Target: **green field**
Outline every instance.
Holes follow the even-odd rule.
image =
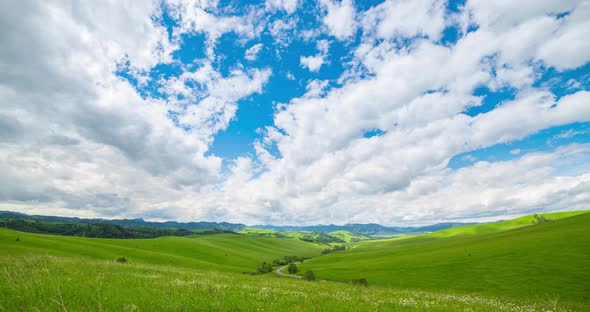
[[[186,237],[163,237],[152,239],[102,239],[35,234],[0,229],[0,311],[257,311],[568,311],[583,311],[590,308],[590,214],[547,214],[551,222],[531,225],[532,216],[496,223],[456,228],[419,236],[349,243],[352,249],[319,256],[327,245],[307,242],[302,239],[230,234],[197,235]],[[322,281],[310,282],[271,274],[247,275],[241,272],[253,272],[257,265],[287,255],[316,257],[300,265],[301,273],[311,268]],[[352,278],[368,278],[369,287],[354,286],[349,283]],[[128,261],[122,264],[113,260],[124,256]]]
[[[570,217],[532,226],[529,217],[492,224],[469,226],[464,229],[456,228],[426,235],[385,241],[366,242],[346,251],[338,252],[310,260],[300,267],[304,270],[312,270],[322,279],[347,282],[354,278],[367,278],[370,284],[402,289],[433,291],[449,291],[535,300],[552,299],[590,308],[590,213],[575,216],[565,215],[549,215],[549,218]],[[520,224],[520,228],[514,228],[516,224]],[[506,231],[501,231],[506,228],[513,228]]]
[[[310,256],[317,256],[325,247],[297,240],[268,237],[254,237],[232,234],[198,235],[187,237],[164,237],[153,239],[99,239],[33,234],[0,229],[0,248],[2,256],[33,255],[50,255],[64,257],[75,257],[93,259],[112,260],[119,257],[124,257],[131,262],[145,264],[171,265],[176,267],[200,269],[213,269],[221,271],[237,272],[254,271],[257,265],[265,261],[270,262],[275,259],[287,255]]]

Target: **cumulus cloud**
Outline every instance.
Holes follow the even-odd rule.
[[[221,159],[213,156],[204,156],[215,132],[226,127],[234,112],[237,99],[259,90],[271,73],[267,70],[237,71],[225,78],[204,65],[201,71],[188,72],[180,78],[176,88],[166,81],[163,91],[177,94],[186,92],[187,98],[181,111],[175,102],[143,97],[126,81],[114,75],[120,62],[128,62],[132,70],[149,71],[155,64],[170,62],[170,53],[177,47],[168,41],[168,32],[152,18],[160,9],[157,4],[149,2],[139,6],[120,6],[119,2],[64,6],[57,2],[27,2],[2,8],[2,19],[10,24],[1,35],[0,62],[1,69],[0,92],[3,104],[0,108],[0,124],[3,129],[0,174],[5,182],[0,197],[2,201],[21,207],[59,207],[60,211],[75,215],[88,215],[88,210],[99,216],[124,216],[139,215],[159,210],[182,211],[184,192],[196,193],[220,179]],[[201,85],[205,91],[194,97],[194,91],[187,91],[185,83],[190,80]],[[193,129],[182,128],[169,118],[170,111],[179,111],[181,121]],[[189,213],[200,218],[210,218],[207,210]],[[21,40],[22,34],[28,34],[28,40]],[[183,215],[169,212],[168,217]],[[6,181],[18,182],[11,186]]]
[[[463,10],[450,18],[442,1],[386,1],[363,12],[356,12],[352,2],[322,1],[319,29],[344,42],[319,40],[314,55],[294,55],[294,68],[252,68],[239,61],[220,70],[218,66],[224,55],[216,50],[218,41],[226,34],[234,35],[247,60],[254,60],[262,47],[260,34],[268,35],[280,50],[299,39],[297,1],[272,1],[237,12],[218,8],[215,1],[174,1],[126,5],[120,2],[88,3],[64,6],[60,1],[0,3],[0,18],[4,26],[0,39],[0,206],[35,213],[114,217],[127,217],[288,224],[375,222],[387,224],[415,224],[464,219],[491,219],[531,212],[584,208],[590,203],[590,146],[575,143],[542,153],[512,147],[512,160],[491,163],[472,158],[469,165],[456,171],[448,168],[449,161],[457,155],[525,138],[549,127],[590,121],[590,94],[582,85],[558,96],[548,87],[535,85],[541,66],[552,66],[559,71],[588,63],[586,39],[588,5],[585,1],[527,1],[511,2],[467,1]],[[225,160],[208,154],[217,134],[235,121],[240,100],[264,91],[274,75],[291,79],[304,74],[297,66],[305,67],[319,77],[301,83],[305,94],[274,105],[273,123],[260,128],[262,137],[252,142],[253,154]],[[207,58],[183,64],[173,57],[187,35],[205,34]],[[485,102],[473,92],[482,85],[491,90],[515,89],[515,96],[473,117],[463,113]],[[340,78],[318,76],[323,65],[331,61],[330,44],[348,46]],[[462,29],[456,42],[440,45],[443,30],[449,23]],[[115,74],[123,66],[148,92],[141,92],[130,81]],[[170,31],[158,21],[165,7],[175,22]],[[175,64],[169,74],[155,70],[160,64]],[[370,129],[380,129],[383,134],[367,138],[363,135]],[[289,14],[283,19],[267,17],[279,10]],[[348,39],[358,31],[361,37],[358,43]],[[314,31],[305,41],[322,35]],[[563,138],[576,136],[573,132],[564,132]]]
[[[388,39],[395,37],[409,38],[421,35],[425,35],[434,40],[438,40],[445,26],[444,14],[445,8],[445,2],[438,0],[418,0],[416,1],[386,1],[363,13],[361,24],[365,32],[374,32],[376,37]]]
[[[265,5],[267,10],[283,10],[288,13],[291,14],[295,12],[297,8],[298,2],[298,0],[266,0]]]
[[[327,26],[330,34],[340,40],[346,39],[353,35],[356,29],[355,10],[352,0],[344,0],[340,2],[328,0],[322,0],[321,3],[326,8],[327,12],[323,19],[324,24]]]
[[[216,14],[216,2],[200,1],[169,0],[166,4],[172,18],[176,20],[179,25],[175,30],[175,36],[178,38],[183,34],[203,33],[207,35],[208,41],[206,51],[209,58],[214,58],[214,50],[218,39],[225,33],[234,33],[243,38],[249,39],[259,35],[264,28],[264,19],[260,18],[263,11],[255,8],[245,15],[224,15]]]
[[[302,67],[306,67],[309,71],[314,72],[318,72],[323,64],[327,61],[325,61],[326,57],[327,59],[330,42],[326,40],[319,40],[317,44],[317,48],[319,51],[319,53],[313,56],[300,56],[300,63]]]

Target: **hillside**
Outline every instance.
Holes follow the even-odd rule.
[[[352,243],[353,249],[319,256],[325,246],[296,239],[262,236],[228,234],[164,237],[153,239],[100,239],[36,234],[0,229],[0,310],[58,310],[62,311],[111,310],[115,311],[188,310],[197,307],[207,310],[300,310],[343,311],[537,311],[584,310],[590,306],[587,290],[589,286],[590,246],[587,229],[590,222],[590,213],[495,233],[455,235],[448,237],[437,237],[433,234],[378,241],[371,240]],[[287,255],[317,257],[299,266],[302,273],[311,268],[320,279],[329,279],[348,283],[312,283],[291,278],[282,278],[272,273],[255,276],[240,274],[253,271],[262,261],[269,262]],[[352,278],[368,278],[370,287],[348,285]],[[525,225],[522,220],[497,223],[499,229],[510,222]],[[126,257],[127,263],[116,263],[118,257]]]
[[[519,218],[491,223],[471,225],[451,228],[431,233],[428,236],[441,238],[444,237],[471,235],[486,234],[499,232],[518,228],[531,225],[535,222],[537,222],[534,215],[527,215]],[[555,220],[578,215],[590,212],[588,209],[583,211],[570,211],[566,212],[544,213],[537,215],[547,219],[548,220]]]
[[[430,311],[447,312],[462,311],[495,312],[500,311],[555,311],[553,303],[546,301],[534,303],[505,300],[467,295],[439,294],[426,292],[404,291],[379,287],[361,287],[338,283],[314,283],[288,278],[279,278],[274,275],[255,276],[206,270],[196,267],[185,269],[170,265],[148,265],[133,263],[120,264],[115,262],[65,257],[40,256],[16,257],[0,256],[0,311],[226,311]]]
[[[329,234],[329,233],[339,231],[346,231],[367,236],[384,237],[399,236],[397,235],[431,232],[460,226],[474,224],[472,223],[440,223],[431,225],[412,227],[391,227],[378,224],[365,224],[325,225],[303,226],[286,226],[264,225],[256,225],[252,227],[256,228],[270,230],[274,230],[278,232],[313,232]]]
[[[136,239],[132,240],[84,238],[24,233],[0,228],[0,248],[3,256],[50,255],[64,257],[74,257],[91,259],[110,260],[120,257],[125,257],[129,262],[156,265],[172,265],[176,267],[210,269],[234,272],[254,271],[257,265],[265,261],[270,262],[275,259],[288,255],[305,256],[318,256],[324,247],[299,240],[268,237],[253,237],[231,234],[203,235],[196,235],[188,237],[162,237],[154,239]]]
[[[370,284],[405,289],[485,294],[534,299],[551,298],[561,301],[590,305],[590,220],[590,213],[586,213],[532,226],[528,217],[496,224],[496,228],[501,229],[506,225],[518,223],[526,226],[510,230],[486,234],[458,235],[451,236],[434,234],[387,241],[366,242],[350,250],[338,252],[311,260],[300,266],[302,270],[313,270],[322,279],[347,282],[354,278],[367,278]],[[468,233],[489,232],[489,225],[469,226]],[[569,215],[552,215],[555,218]],[[455,233],[463,232],[457,228]]]
[[[141,219],[109,219],[93,218],[91,219],[72,217],[43,216],[39,215],[29,215],[16,212],[6,211],[0,211],[0,218],[7,219],[17,219],[41,222],[58,223],[96,224],[103,223],[107,223],[127,228],[154,228],[177,229],[195,230],[208,229],[216,229],[236,232],[246,227],[244,224],[238,224],[223,222],[185,222],[187,223],[173,221],[161,222],[152,222]]]
[[[0,227],[25,232],[44,234],[50,234],[72,236],[102,238],[119,238],[123,239],[142,238],[152,238],[164,236],[187,236],[193,234],[202,233],[212,234],[216,232],[223,232],[223,230],[218,230],[206,229],[191,231],[183,229],[151,228],[126,228],[121,226],[108,223],[55,223],[34,221],[23,219],[0,219]]]
[[[327,234],[331,236],[342,240],[343,241],[348,243],[362,241],[371,239],[371,237],[366,235],[355,233],[348,231],[344,230],[340,230],[338,231],[334,231]]]

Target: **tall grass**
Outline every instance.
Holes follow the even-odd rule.
[[[548,311],[568,311],[566,308],[549,301],[540,303],[525,303],[474,296],[407,291],[400,291],[379,287],[363,287],[327,282],[307,282],[294,279],[282,278],[273,275],[253,276],[214,271],[183,269],[171,267],[128,263],[122,264],[111,261],[92,261],[87,259],[44,256],[20,256],[16,257],[0,257],[0,311]]]

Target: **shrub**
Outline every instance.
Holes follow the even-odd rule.
[[[286,265],[290,263],[301,262],[307,259],[309,259],[309,257],[295,256],[285,256],[282,258],[274,259],[272,263],[273,265],[278,266]]]
[[[353,279],[351,284],[361,286],[368,287],[368,282],[366,278],[361,278],[359,279]]]
[[[534,224],[539,224],[549,222],[550,220],[545,217],[541,215],[535,214],[532,216],[536,219],[531,222]]]
[[[124,257],[120,257],[115,260],[115,261],[119,263],[126,263],[127,261],[128,260]]]
[[[279,259],[275,259],[272,264],[276,266],[284,265],[286,264],[283,260]]]
[[[311,281],[316,281],[316,277],[314,273],[312,272],[314,271],[308,270],[310,271],[306,271],[305,275],[303,277],[304,280]]]
[[[294,274],[298,272],[298,268],[295,263],[290,263],[288,267],[288,273],[290,274]]]
[[[272,265],[268,263],[264,262],[262,264],[257,267],[257,272],[262,273],[267,273],[272,271]]]

